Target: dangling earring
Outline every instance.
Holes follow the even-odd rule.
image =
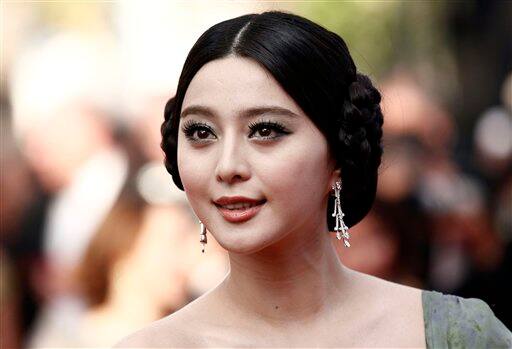
[[[207,239],[206,232],[207,232],[206,228],[202,222],[200,222],[201,229],[200,236],[200,242],[202,245],[202,252],[203,254],[205,250],[205,246],[207,243]]]
[[[350,237],[348,230],[348,228],[345,224],[343,220],[344,214],[341,209],[340,195],[341,189],[341,181],[336,181],[335,185],[331,187],[334,191],[335,201],[334,208],[334,212],[332,213],[332,217],[336,217],[336,224],[334,230],[336,232],[336,236],[338,240],[344,239],[343,242],[345,247],[350,247],[349,239]]]

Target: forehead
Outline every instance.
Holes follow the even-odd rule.
[[[240,110],[251,106],[276,105],[289,109],[299,115],[304,114],[296,103],[282,88],[269,72],[253,60],[248,58],[230,56],[225,58],[212,61],[204,65],[195,75],[188,88],[182,105],[182,109],[190,105],[206,105],[221,110]]]

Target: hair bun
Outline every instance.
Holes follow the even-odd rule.
[[[161,128],[162,140],[160,144],[165,153],[165,157],[164,164],[167,170],[171,175],[174,183],[179,189],[184,190],[178,170],[177,165],[177,151],[167,152],[166,149],[177,149],[178,130],[179,118],[174,118],[173,113],[176,103],[175,97],[169,99],[165,106],[164,113],[164,117],[165,121],[162,123]]]
[[[380,142],[381,135],[378,134],[381,128],[383,122],[380,110],[380,105],[381,95],[366,75],[357,73],[357,78],[348,87],[349,98],[343,102],[343,116],[338,134],[338,138],[343,145],[348,148],[358,148],[363,159],[367,158],[367,153],[371,151],[371,138]]]
[[[356,80],[351,83],[348,88],[349,94],[349,98],[352,103],[358,107],[376,105],[380,103],[381,99],[380,93],[377,90],[373,85],[370,79],[365,75],[357,72]]]
[[[348,97],[343,104],[343,111],[338,136],[340,151],[338,159],[342,172],[342,179],[344,183],[343,194],[347,202],[356,203],[357,210],[353,210],[345,223],[349,226],[359,221],[369,210],[373,201],[359,202],[359,198],[369,197],[375,195],[377,180],[377,169],[380,164],[383,150],[381,146],[383,117],[380,107],[381,95],[366,75],[357,73],[356,78],[348,87]],[[349,207],[345,205],[344,209]]]

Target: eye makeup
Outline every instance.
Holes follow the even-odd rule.
[[[255,133],[259,132],[261,137],[257,138],[266,139],[272,139],[280,137],[284,135],[290,134],[291,132],[287,130],[285,126],[279,122],[267,120],[268,121],[259,121],[251,123],[248,126],[251,131],[250,135],[254,135]],[[272,131],[276,134],[274,136],[264,135],[264,133],[268,133],[269,132],[268,131]],[[267,131],[268,132],[263,132],[263,131]]]
[[[269,140],[276,139],[291,133],[282,123],[276,121],[266,120],[261,120],[252,122],[248,125],[249,131],[248,137],[260,140]],[[203,142],[212,139],[216,139],[217,137],[212,127],[204,122],[188,120],[182,125],[182,131],[188,140],[192,142]]]
[[[202,136],[208,136],[208,133],[214,136],[214,132],[211,126],[206,123],[192,120],[188,120],[183,124],[182,129],[183,134],[185,135],[187,139],[193,142],[201,142],[202,140],[209,139]],[[199,133],[195,137],[196,132]]]

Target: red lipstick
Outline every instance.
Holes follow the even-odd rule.
[[[234,223],[239,223],[247,221],[255,216],[259,212],[266,201],[265,199],[259,200],[241,196],[237,196],[229,197],[224,196],[214,201],[215,204],[223,218],[229,222]]]

